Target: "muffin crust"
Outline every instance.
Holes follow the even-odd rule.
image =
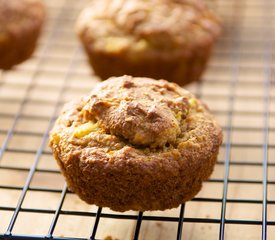
[[[98,85],[89,96],[70,103],[65,106],[51,133],[50,140],[50,145],[70,189],[78,194],[80,198],[89,203],[119,211],[134,210],[162,210],[175,207],[184,202],[191,199],[200,189],[203,181],[209,177],[213,169],[222,139],[222,133],[220,128],[204,105],[191,94],[177,85],[163,80],[157,80],[124,76],[117,78],[112,78]]]

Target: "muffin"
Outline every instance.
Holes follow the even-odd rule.
[[[113,76],[120,76],[126,74],[141,77],[151,77],[157,79],[161,78],[181,84],[185,84],[199,79],[209,59],[213,45],[217,39],[221,30],[220,23],[216,16],[205,7],[202,1],[198,0],[119,0],[117,1],[109,0],[94,1],[89,6],[82,11],[77,22],[76,29],[85,49],[95,73],[103,79]]]
[[[34,51],[37,40],[42,26],[45,18],[45,8],[41,1],[37,0],[0,0],[0,69],[9,69],[15,65],[20,63],[24,61],[30,57]]]
[[[173,83],[163,80],[155,80],[147,78],[136,78],[128,76],[111,78],[99,84],[89,95],[66,104],[50,135],[50,146],[71,191],[75,192],[79,197],[88,203],[110,208],[117,211],[135,210],[139,211],[152,210],[162,210],[176,207],[180,204],[193,198],[201,188],[202,182],[210,176],[216,161],[219,148],[222,142],[222,131],[205,105],[195,98],[192,94]]]

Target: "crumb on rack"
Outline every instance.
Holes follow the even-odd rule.
[[[103,239],[105,240],[120,240],[117,238],[113,238],[112,236],[108,236]]]

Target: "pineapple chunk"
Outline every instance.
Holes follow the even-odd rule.
[[[146,49],[147,47],[148,49],[148,42],[144,39],[140,39],[137,43],[133,45],[134,50],[137,51],[142,51]]]
[[[178,121],[181,121],[182,116],[182,112],[180,111],[175,115],[177,116],[175,116]]]
[[[85,123],[77,127],[74,132],[74,136],[78,138],[84,137],[85,136],[92,132],[98,131],[99,127],[97,123],[90,122],[86,122],[88,123]]]
[[[189,99],[188,103],[189,102],[191,108],[193,108],[197,107],[197,100],[194,98],[190,98],[192,99]]]
[[[60,140],[60,136],[56,133],[53,133],[52,136],[53,143],[54,141],[57,145],[58,144]]]
[[[125,38],[119,37],[108,37],[106,38],[105,47],[106,51],[112,53],[118,53],[124,49],[128,46],[129,46],[129,40]]]

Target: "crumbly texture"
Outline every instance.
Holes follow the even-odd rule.
[[[30,57],[34,51],[37,40],[43,23],[45,18],[45,8],[40,0],[0,0],[0,68],[3,69],[9,69],[13,66],[22,62]]]
[[[151,210],[162,210],[175,207],[184,202],[191,199],[200,190],[203,181],[209,177],[213,169],[222,139],[222,131],[206,107],[190,93],[177,85],[163,80],[158,81],[146,78],[135,78],[127,76],[112,78],[101,83],[92,91],[90,95],[66,104],[50,135],[50,145],[70,189],[79,195],[79,197],[88,203],[110,208],[117,211],[136,210],[140,211]]]
[[[94,1],[84,9],[79,18],[77,24],[77,31],[80,38],[89,57],[90,62],[94,69],[95,73],[99,75],[102,79],[112,76],[120,76],[124,74],[129,74],[135,76],[141,76],[152,77],[157,79],[162,78],[182,84],[197,80],[205,67],[211,52],[212,46],[219,35],[221,30],[219,21],[215,15],[206,8],[201,0],[119,0],[115,1],[109,0]]]

